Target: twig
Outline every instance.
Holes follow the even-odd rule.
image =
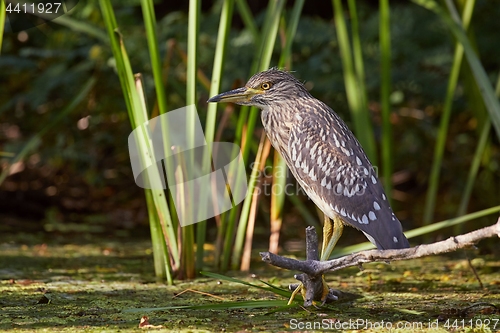
[[[188,288],[179,293],[174,295],[172,298],[174,298],[178,297],[183,294],[187,292],[191,292],[200,294],[212,297],[217,299],[222,300],[224,301],[225,299],[221,297],[208,293]]]
[[[479,284],[481,289],[484,289],[484,285],[483,284],[476,269],[472,263],[472,262],[468,254],[464,251],[465,256],[467,260],[469,268],[471,269],[475,277]]]
[[[334,271],[353,266],[360,266],[364,263],[383,261],[393,261],[413,259],[433,255],[452,252],[460,249],[472,246],[480,240],[496,236],[500,238],[500,216],[496,224],[462,235],[451,237],[449,239],[429,244],[419,245],[413,248],[393,250],[373,250],[363,251],[342,257],[327,261],[318,261],[318,238],[313,226],[306,229],[306,256],[307,260],[303,261],[282,257],[269,252],[260,252],[262,260],[274,266],[286,269],[299,271],[305,273],[297,276],[304,284],[304,279],[312,280],[314,284],[322,282],[318,277],[325,273]]]

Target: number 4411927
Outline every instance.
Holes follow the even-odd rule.
[[[6,8],[6,13],[18,13],[33,14],[37,13],[42,14],[57,14],[59,10],[62,3],[53,2],[46,2],[48,3],[43,3],[33,4],[35,3],[27,4],[22,4],[16,3],[18,4],[9,3]]]
[[[494,330],[500,327],[500,319],[496,318],[491,319],[487,318],[483,319],[480,318],[476,319],[472,319],[468,320],[462,319],[454,319],[456,320],[448,319],[442,326],[447,329],[451,329],[480,328],[490,328]]]

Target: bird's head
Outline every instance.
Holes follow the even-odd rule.
[[[243,87],[222,93],[209,99],[208,102],[230,102],[242,105],[246,105],[255,106],[264,109],[275,106],[280,103],[288,102],[293,99],[298,98],[305,97],[310,95],[304,85],[289,73],[275,68],[270,69],[253,75]]]

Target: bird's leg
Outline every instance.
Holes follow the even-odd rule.
[[[321,255],[320,261],[324,261],[328,260],[336,244],[341,236],[343,232],[343,223],[337,216],[333,220],[333,224],[329,217],[325,213],[324,217],[323,236],[322,250]],[[325,303],[330,291],[330,290],[324,278],[324,275],[322,275],[323,290],[321,299],[323,303]]]
[[[311,275],[304,273],[293,276],[299,281],[299,284],[294,284],[289,286],[290,290],[294,290],[289,300],[288,305],[292,303],[296,295],[300,292],[304,300],[304,306],[314,305],[316,300],[320,300],[323,304],[329,301],[339,300],[338,292],[329,289],[323,276]],[[342,221],[339,219],[332,222],[329,218],[325,217],[324,236],[324,242],[322,248],[322,260],[327,260],[338,239],[342,233],[343,227]],[[306,248],[307,260],[315,261],[321,260],[318,251],[318,238],[314,227],[308,227],[306,230]]]
[[[322,261],[328,260],[335,246],[342,234],[344,226],[342,220],[336,216],[333,220],[333,224],[329,217],[325,213],[324,217],[323,236],[322,252],[320,259]]]

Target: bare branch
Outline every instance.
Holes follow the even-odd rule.
[[[373,250],[363,251],[342,257],[327,261],[310,260],[302,261],[283,257],[267,252],[261,253],[262,260],[272,265],[287,269],[300,271],[312,277],[316,277],[325,273],[342,269],[347,267],[356,266],[369,262],[405,260],[419,258],[426,256],[452,252],[462,248],[470,247],[480,240],[496,236],[500,238],[500,216],[496,224],[462,235],[448,238],[450,239],[429,244],[420,245],[412,248],[395,250]],[[313,244],[314,240],[309,239],[314,234],[309,232],[308,239],[308,243]],[[308,258],[315,257],[307,255]],[[307,250],[311,250],[309,245]],[[317,237],[316,232],[313,236]]]

